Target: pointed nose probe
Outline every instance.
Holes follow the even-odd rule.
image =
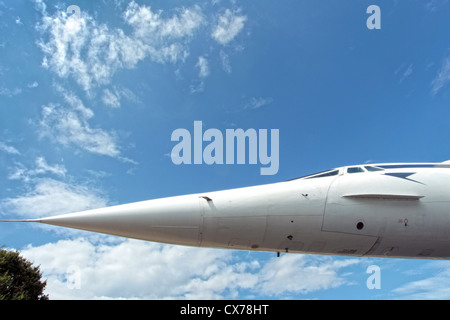
[[[37,219],[19,220],[25,222],[38,222],[46,224],[90,231],[138,239],[168,243],[190,245],[199,245],[200,213],[201,211],[198,196],[188,195],[144,201],[135,203],[120,205],[61,215]]]

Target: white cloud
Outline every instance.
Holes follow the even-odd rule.
[[[41,117],[37,124],[39,138],[48,138],[55,142],[67,147],[74,146],[80,150],[99,155],[103,155],[115,158],[125,163],[137,165],[139,163],[122,155],[119,146],[117,136],[114,130],[106,131],[100,128],[93,128],[90,123],[94,115],[93,110],[85,106],[82,100],[72,93],[59,86],[56,86],[57,91],[61,93],[65,101],[64,105],[52,103],[42,106]],[[117,96],[124,97],[139,104],[139,102],[135,95],[129,90],[125,89],[115,90]],[[113,103],[113,100],[104,100],[104,103]]]
[[[192,284],[198,282],[204,283],[223,272],[225,262],[229,260],[231,252],[223,250],[202,249],[164,245],[148,242],[132,240],[124,240],[112,245],[104,242],[92,242],[81,239],[63,240],[37,247],[29,247],[21,252],[22,255],[39,264],[48,282],[47,291],[52,299],[137,299],[186,298],[192,294],[196,295],[196,286]],[[198,294],[204,297],[214,294],[218,290],[215,285]],[[73,280],[79,280],[77,287]]]
[[[46,13],[46,9],[47,7],[43,0],[34,0],[35,8],[38,11],[42,14],[45,15]]]
[[[84,210],[106,206],[106,201],[97,190],[83,185],[68,183],[49,178],[35,178],[30,181],[29,188],[31,189],[24,194],[16,197],[3,199],[0,203],[0,208],[6,212],[24,217],[31,218],[43,217],[53,215],[71,212],[83,211]]]
[[[436,76],[433,80],[431,84],[432,88],[432,91],[431,89],[433,95],[437,94],[449,81],[450,83],[450,55],[448,55],[444,60],[439,71],[438,72]]]
[[[347,259],[343,261],[335,261],[329,257],[323,257],[312,259],[310,255],[285,255],[278,259],[273,259],[263,267],[258,285],[261,291],[266,294],[272,296],[283,294],[305,294],[314,291],[323,290],[340,286],[346,283],[346,279],[338,274],[339,270],[348,266],[360,263],[358,259]]]
[[[129,101],[130,101],[135,104],[137,104],[141,103],[136,95],[130,90],[126,88],[113,86],[110,90],[109,88],[103,90],[103,93],[101,98],[103,103],[107,106],[111,107],[112,108],[118,108],[121,106],[121,102],[122,98],[124,98]]]
[[[204,78],[208,77],[210,72],[209,67],[208,60],[202,56],[200,56],[196,65],[197,68],[199,68],[199,76],[200,78]]]
[[[30,246],[21,251],[22,255],[40,266],[48,283],[46,293],[53,299],[231,299],[239,297],[252,297],[256,296],[281,297],[292,294],[305,294],[348,284],[344,275],[339,274],[343,268],[359,263],[358,259],[348,259],[336,261],[329,257],[320,257],[297,255],[285,255],[280,258],[275,257],[261,262],[248,255],[229,250],[198,248],[166,245],[149,242],[105,236],[96,238],[64,240],[35,247]]]
[[[229,74],[231,74],[232,69],[231,66],[229,55],[225,53],[225,52],[221,50],[220,53],[220,58],[222,63],[222,67],[225,72]]]
[[[11,89],[2,87],[0,87],[0,96],[5,96],[10,98],[20,94],[22,91],[22,89],[18,88]]]
[[[39,83],[36,81],[33,82],[27,85],[28,88],[35,88],[39,86]]]
[[[57,164],[52,166],[47,164],[46,160],[42,157],[38,157],[36,160],[36,166],[35,173],[38,174],[43,174],[48,172],[54,174],[58,176],[64,177],[65,176],[67,171],[66,170],[64,166],[60,165]]]
[[[411,64],[403,71],[402,72],[400,80],[400,84],[402,82],[413,73],[413,65]],[[397,70],[400,71],[400,70],[401,69]]]
[[[432,262],[426,265],[425,269],[419,271],[426,271],[427,278],[411,281],[391,291],[401,299],[450,299],[450,270],[448,261],[441,261],[439,262]],[[433,275],[429,275],[434,272],[436,273]]]
[[[38,133],[40,138],[48,138],[64,146],[74,146],[84,151],[99,155],[103,155],[115,158],[125,163],[136,165],[139,163],[122,155],[118,143],[115,131],[106,131],[100,128],[93,128],[89,122],[94,116],[94,112],[83,104],[82,100],[73,94],[58,86],[57,89],[63,96],[66,103],[65,105],[51,103],[47,105],[42,106],[41,118],[38,124]],[[134,95],[129,90],[123,89],[121,95],[129,99],[136,99]]]
[[[40,41],[40,46],[44,54],[43,66],[48,67],[60,77],[66,77],[70,75],[75,75],[77,82],[87,90],[91,85],[91,77],[96,77],[99,81],[100,74],[94,74],[85,61],[81,60],[81,51],[86,49],[86,42],[89,38],[91,34],[90,28],[93,21],[87,18],[77,18],[75,15],[68,17],[65,12],[59,12],[53,17],[45,15],[43,18],[43,23],[39,26],[39,30],[47,32],[49,38],[48,42]]]
[[[448,0],[432,0],[430,1],[425,3],[425,6],[426,10],[433,13],[437,11],[443,6],[445,7],[448,3]]]
[[[105,89],[103,92],[102,101],[104,104],[113,108],[119,108],[120,106],[120,98],[117,94],[112,92],[108,89]]]
[[[205,82],[202,80],[195,80],[194,82],[193,80],[190,86],[190,93],[193,94],[199,93],[204,91],[205,86]]]
[[[58,104],[50,104],[42,107],[42,116],[39,124],[40,126],[39,131],[40,137],[47,137],[65,146],[73,145],[86,151],[96,154],[119,158],[120,152],[116,140],[115,134],[111,132],[107,132],[99,128],[92,128],[87,121],[94,115],[92,111],[81,103],[71,107],[65,107]],[[74,103],[80,99],[75,97]]]
[[[272,104],[273,100],[272,98],[253,97],[245,104],[244,109],[258,109],[266,105]]]
[[[145,6],[139,6],[136,2],[132,1],[128,6],[124,14],[125,21],[134,27],[134,34],[137,38],[142,39],[147,43],[153,44],[156,43],[160,43],[161,39],[178,39],[193,36],[198,27],[204,23],[204,18],[199,6],[194,6],[191,8],[178,9],[179,13],[171,18],[165,19],[161,17],[162,12],[153,12],[150,7]]]
[[[246,16],[240,14],[239,10],[233,11],[226,9],[223,15],[219,16],[218,21],[212,33],[212,37],[219,43],[223,45],[227,44],[235,38],[239,32],[243,29],[245,21],[248,20]]]
[[[239,9],[234,10],[226,9],[210,24],[202,9],[199,5],[177,8],[171,14],[161,10],[153,10],[150,6],[141,5],[134,1],[130,2],[122,14],[122,19],[131,28],[125,29],[115,28],[103,23],[99,22],[86,11],[82,11],[80,16],[69,15],[64,11],[57,11],[54,15],[49,15],[43,2],[35,0],[36,9],[42,12],[42,22],[35,27],[41,32],[41,38],[38,43],[44,55],[42,65],[62,78],[72,78],[87,92],[91,95],[93,89],[110,84],[118,70],[135,68],[139,62],[146,60],[161,64],[185,62],[190,53],[189,45],[195,37],[204,35],[205,25],[208,29],[207,35],[212,37],[219,45],[225,45],[231,42],[242,30],[247,19]],[[103,97],[104,103],[112,107],[118,107],[120,98],[112,91],[103,91]],[[206,58],[202,58],[196,66],[200,68],[200,77],[204,78],[209,75],[209,67]],[[231,72],[229,56],[221,52],[221,57],[223,68],[227,73]],[[196,86],[196,91],[201,91],[203,86]]]
[[[1,141],[0,142],[0,151],[6,152],[6,153],[15,155],[19,155],[20,153],[15,147],[11,146],[8,145]]]
[[[195,94],[204,91],[205,85],[204,79],[208,77],[210,73],[208,60],[204,57],[199,55],[198,60],[198,61],[195,67],[199,69],[199,79],[196,79],[191,82],[190,89],[191,94]]]
[[[7,179],[16,180],[22,180],[27,182],[34,178],[35,176],[50,173],[57,176],[61,177],[65,177],[66,173],[66,168],[62,165],[57,164],[52,166],[48,164],[44,157],[38,157],[35,162],[35,169],[28,169],[22,164],[18,163],[14,169],[14,172],[9,175]]]
[[[12,196],[0,200],[0,212],[13,216],[18,216],[26,218],[36,218],[103,207],[107,206],[108,201],[101,191],[92,184],[92,178],[81,182],[74,178],[67,175],[67,171],[64,165],[60,164],[49,164],[44,157],[37,157],[30,169],[21,163],[16,163],[8,177],[11,180],[19,180],[21,185],[22,191]]]
[[[95,86],[108,84],[117,70],[134,68],[138,62],[148,58],[155,62],[161,63],[183,61],[189,53],[186,44],[203,22],[202,10],[197,6],[178,10],[178,12],[170,18],[163,18],[160,12],[153,12],[150,7],[144,5],[140,6],[133,0],[128,6],[123,16],[125,22],[132,27],[131,35],[126,35],[122,29],[111,29],[107,25],[96,22],[93,18],[83,11],[79,18],[75,15],[69,16],[63,11],[58,12],[53,16],[44,15],[42,21],[38,28],[42,33],[43,37],[39,43],[44,54],[43,65],[61,77],[73,77],[84,90],[89,91]]]

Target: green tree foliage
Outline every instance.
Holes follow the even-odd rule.
[[[0,248],[0,300],[48,300],[48,295],[44,295],[43,292],[46,286],[46,281],[42,282],[41,279],[42,275],[40,271],[39,267],[33,266],[31,262],[20,256],[19,252],[15,251],[8,251]]]

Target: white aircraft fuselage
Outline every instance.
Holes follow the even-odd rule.
[[[164,198],[27,221],[31,221],[151,241],[192,246],[280,252],[381,257],[450,259],[450,163],[380,164],[342,167],[313,175],[274,184]]]

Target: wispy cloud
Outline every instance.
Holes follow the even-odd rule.
[[[204,78],[208,77],[210,72],[209,67],[208,61],[205,57],[201,56],[199,58],[198,56],[198,61],[196,65],[196,66],[199,70],[199,77],[203,79]]]
[[[249,101],[248,100],[244,106],[244,109],[258,109],[264,106],[271,104],[273,101],[273,99],[271,98],[256,97],[252,97]]]
[[[15,155],[19,155],[20,153],[15,147],[8,145],[5,143],[1,141],[0,142],[0,151],[5,152],[9,154]]]
[[[230,59],[229,55],[222,50],[220,52],[220,57],[222,65],[222,69],[227,73],[230,74],[232,70],[231,63],[230,64]]]
[[[65,100],[65,105],[51,103],[42,107],[41,116],[39,123],[39,136],[42,138],[46,137],[65,146],[75,146],[88,152],[118,158],[120,157],[120,150],[117,142],[116,134],[112,131],[108,132],[99,128],[92,128],[88,121],[94,116],[94,112],[89,108],[87,108],[79,98],[72,93],[60,88]]]
[[[41,137],[48,137],[57,142],[65,146],[72,145],[76,146],[84,150],[92,153],[114,157],[119,156],[120,152],[117,145],[114,133],[105,131],[98,128],[92,128],[87,121],[89,118],[84,114],[78,110],[71,110],[60,105],[56,104],[49,104],[42,107],[42,116],[40,122],[40,130],[39,132]]]
[[[401,77],[400,82],[402,82],[413,73],[413,66],[411,63],[403,73]]]
[[[450,54],[445,57],[439,70],[437,74],[433,80],[431,84],[431,92],[434,96],[435,95],[446,85],[450,82]]]
[[[450,299],[450,264],[446,261],[441,261],[439,262],[433,262],[427,265],[422,271],[426,271],[426,277],[411,281],[393,290],[393,293],[401,299]]]
[[[118,94],[116,93],[114,93],[108,89],[103,90],[102,101],[104,104],[113,108],[117,108],[120,107],[120,98]]]
[[[113,108],[117,108],[121,107],[121,101],[124,99],[131,102],[135,104],[140,104],[141,102],[137,96],[130,90],[124,87],[112,86],[111,88],[107,88],[103,90],[101,97],[103,104],[109,107]]]
[[[200,93],[198,92],[203,92],[205,88],[205,82],[204,80],[208,77],[210,73],[209,64],[208,60],[204,57],[200,56],[196,65],[195,66],[199,71],[198,79],[191,81],[190,90],[191,94]]]
[[[217,23],[212,32],[212,38],[222,45],[225,45],[232,41],[241,31],[247,18],[245,15],[241,15],[239,10],[234,10],[226,9],[222,15],[218,17]]]
[[[39,86],[39,83],[36,81],[33,82],[28,84],[27,87],[30,88],[35,88]]]
[[[446,6],[448,4],[448,0],[433,0],[425,2],[425,7],[427,11],[431,12],[435,12],[441,8],[442,6]]]
[[[97,194],[91,189],[85,186],[68,183],[49,178],[37,179],[32,182],[32,189],[26,193],[13,198],[9,198],[3,199],[0,203],[0,207],[2,211],[17,215],[24,217],[33,218],[42,217],[64,213],[73,212],[102,207],[106,206],[106,202],[104,198]]]
[[[413,73],[413,64],[406,65],[408,64],[404,63],[398,67],[394,73],[395,75],[400,77],[400,81],[399,82],[401,83]]]
[[[63,165],[57,164],[53,165],[49,165],[44,157],[38,157],[35,162],[35,168],[31,169],[26,168],[23,164],[17,163],[12,172],[8,177],[8,179],[15,180],[22,180],[26,182],[30,181],[32,179],[37,176],[50,173],[57,176],[62,177],[66,175],[67,170]]]
[[[18,88],[11,89],[3,87],[0,87],[0,96],[2,96],[9,97],[9,98],[13,97],[22,93],[22,89]]]
[[[94,89],[110,84],[118,70],[135,68],[139,62],[148,61],[160,64],[185,63],[190,53],[190,45],[193,39],[203,36],[211,37],[221,46],[229,44],[243,29],[248,17],[241,13],[241,9],[221,9],[218,15],[212,13],[213,18],[206,16],[201,6],[181,7],[174,10],[174,14],[169,15],[162,11],[154,10],[149,6],[132,1],[127,5],[122,14],[122,20],[130,28],[116,28],[98,21],[86,11],[81,11],[81,15],[69,15],[64,11],[58,11],[51,15],[47,14],[47,8],[42,0],[35,0],[35,8],[42,13],[42,20],[36,27],[41,36],[38,43],[44,55],[42,65],[60,77],[72,79],[89,94],[95,94]],[[112,107],[119,107],[118,95],[108,89],[103,89],[102,99],[105,104]],[[209,64],[206,56],[200,56],[196,65],[199,69],[200,78],[205,79],[209,74]],[[229,55],[221,51],[220,56],[224,72],[231,73],[231,66]],[[203,91],[203,83],[199,85],[193,85],[194,91]]]
[[[153,12],[150,7],[144,5],[140,6],[132,0],[123,14],[124,21],[132,28],[132,32],[128,35],[121,29],[112,29],[105,24],[98,23],[93,17],[84,12],[78,17],[74,15],[69,16],[63,11],[58,12],[53,16],[44,15],[41,23],[36,28],[43,34],[39,44],[44,54],[43,66],[49,69],[62,78],[73,77],[82,88],[87,91],[91,90],[93,87],[110,83],[112,77],[118,69],[130,69],[135,67],[138,62],[147,58],[158,63],[176,62],[185,59],[189,53],[186,44],[203,22],[203,17],[200,7],[196,6],[183,9],[170,18],[163,18],[160,12]]]
[[[172,39],[181,39],[192,36],[197,29],[204,23],[204,18],[200,7],[196,5],[190,8],[186,8],[179,10],[178,14],[168,18],[163,18],[161,12],[153,12],[149,6],[139,6],[136,2],[132,1],[128,6],[123,16],[126,22],[134,28],[133,32],[134,38],[143,40],[145,44],[156,44],[158,48],[159,45],[168,43]]]
[[[107,206],[107,201],[97,190],[81,184],[77,184],[61,181],[51,178],[34,178],[27,183],[27,186],[30,190],[23,194],[18,196],[4,199],[0,202],[0,209],[4,212],[29,218],[43,217],[71,212],[75,212],[95,208]]]
[[[0,200],[0,212],[4,215],[11,215],[29,218],[43,217],[47,216],[79,211],[106,206],[108,201],[101,191],[93,185],[94,181],[91,179],[80,180],[68,175],[66,167],[62,164],[49,164],[45,158],[40,156],[35,159],[34,163],[28,166],[16,161],[13,167],[9,168],[8,180],[19,180],[23,190],[13,197],[8,197]]]

